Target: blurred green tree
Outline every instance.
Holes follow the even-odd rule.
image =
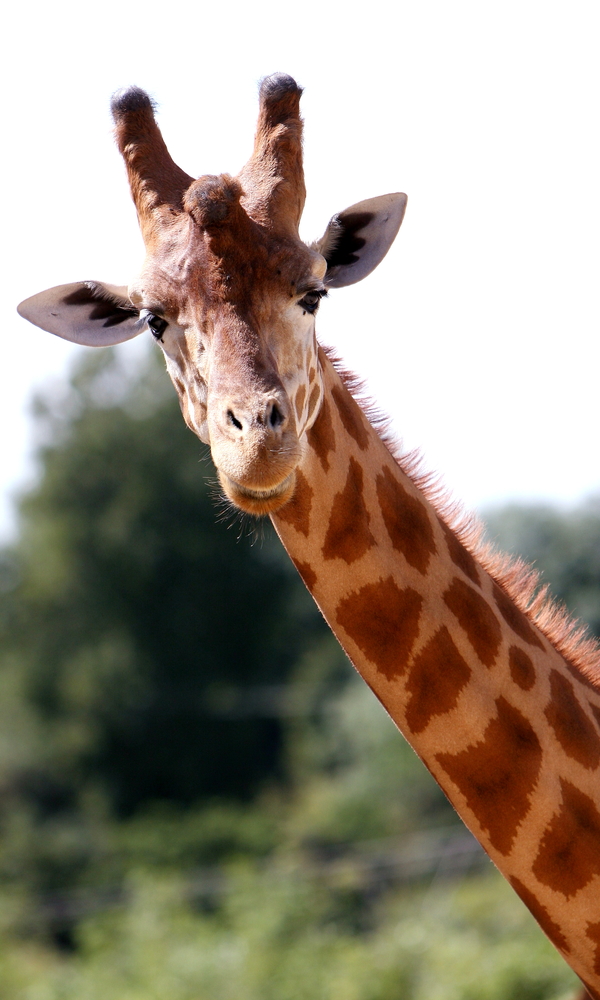
[[[245,531],[244,526],[215,524],[215,494],[207,451],[184,426],[172,389],[154,356],[146,355],[136,376],[124,370],[115,353],[89,353],[65,392],[38,401],[36,416],[41,443],[39,484],[22,500],[20,541],[4,558],[1,578],[6,597],[2,619],[4,662],[17,664],[22,692],[41,726],[43,753],[36,763],[31,758],[18,777],[22,791],[43,811],[56,811],[83,794],[100,791],[116,816],[128,816],[153,799],[186,804],[209,797],[248,798],[267,781],[282,777],[284,713],[277,709],[279,695],[299,656],[327,631],[267,524]],[[253,547],[253,530],[262,535]]]

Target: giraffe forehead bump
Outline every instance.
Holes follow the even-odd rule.
[[[223,228],[223,225],[235,216],[239,228],[247,217],[239,205],[243,190],[239,180],[224,174],[217,176],[208,175],[200,178],[192,183],[185,193],[183,204],[184,209],[201,229],[216,233]]]

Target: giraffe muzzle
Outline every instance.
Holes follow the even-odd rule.
[[[295,480],[295,469],[301,457],[301,451],[294,420],[290,418],[290,405],[284,392],[262,394],[249,400],[231,395],[214,406],[209,403],[208,422],[212,457],[217,469],[222,488],[231,502],[246,512],[261,516],[277,510],[292,497]]]
[[[222,471],[218,470],[220,484],[226,496],[238,509],[256,516],[266,516],[277,511],[291,500],[294,492],[296,475],[295,470],[276,486],[269,489],[258,490],[245,487],[232,480]]]

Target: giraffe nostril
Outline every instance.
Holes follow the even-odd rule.
[[[229,423],[233,425],[236,429],[240,430],[244,429],[242,423],[237,419],[235,415],[230,408],[227,412],[227,418]]]
[[[278,407],[276,403],[272,403],[268,419],[271,427],[275,429],[283,423],[285,419],[281,411]]]

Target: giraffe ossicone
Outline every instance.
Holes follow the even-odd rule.
[[[348,655],[433,774],[464,820],[596,1000],[600,1000],[600,661],[597,646],[538,590],[536,574],[485,549],[469,519],[460,519],[410,457],[397,456],[381,423],[356,402],[356,387],[316,342],[315,318],[322,295],[366,277],[385,256],[402,222],[407,197],[398,193],[371,198],[333,216],[321,239],[309,246],[300,241],[298,227],[304,203],[299,86],[288,76],[277,74],[262,82],[254,151],[239,175],[190,177],[173,162],[156,125],[152,100],[137,87],[118,93],[112,101],[117,141],[125,162],[146,248],[144,267],[128,288],[88,281],[65,285],[37,294],[20,305],[21,316],[54,334],[90,346],[117,344],[148,329],[161,346],[188,425],[210,447],[225,495],[242,510],[271,516],[286,549]]]

